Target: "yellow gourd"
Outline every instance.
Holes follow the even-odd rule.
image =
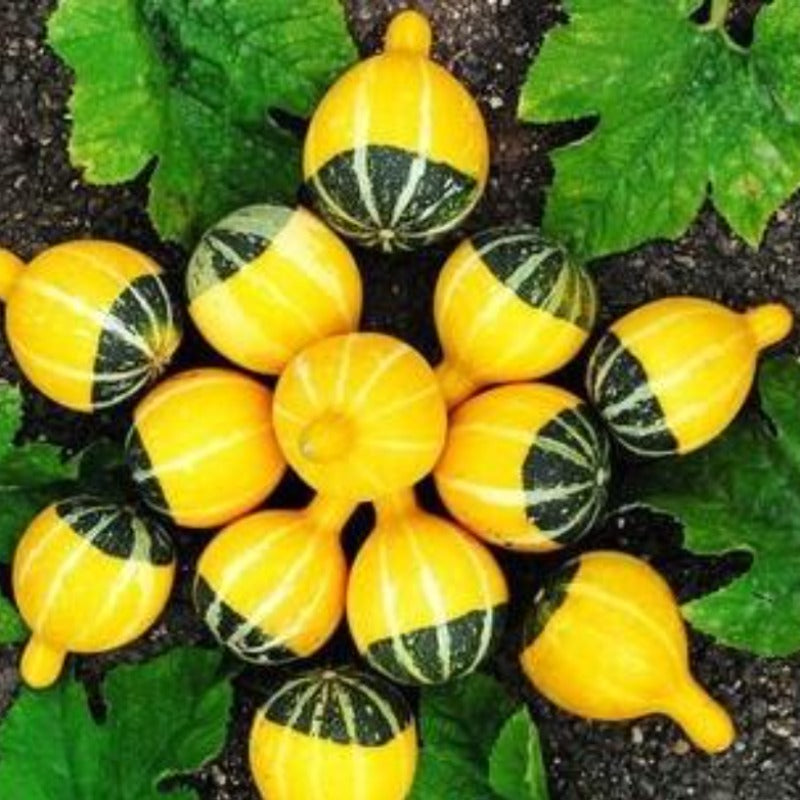
[[[272,392],[254,379],[233,370],[208,368],[187,371],[174,376],[151,391],[137,406],[127,441],[127,458],[133,477],[146,503],[180,525],[191,528],[205,528],[227,523],[260,505],[279,482],[285,469],[285,462],[275,439],[272,421]]]
[[[270,205],[257,205],[243,208],[226,217],[204,234],[188,265],[186,281],[190,315],[205,339],[226,358],[252,371],[270,374],[279,374],[291,358],[308,344],[334,334],[350,332],[358,327],[362,298],[360,275],[350,252],[337,236],[305,209]]]
[[[551,576],[536,598],[525,627],[524,648],[521,657],[522,669],[540,693],[565,710],[594,720],[625,720],[651,714],[665,714],[676,720],[698,747],[712,754],[729,748],[736,734],[728,713],[699,686],[689,671],[686,632],[675,599],[667,583],[649,564],[623,553],[593,552],[576,559]]]
[[[10,252],[0,249],[0,300],[6,303],[5,327],[7,340],[22,371],[37,389],[62,406],[84,412],[109,407],[129,399],[164,370],[181,340],[181,324],[160,276],[160,267],[148,257],[128,247],[106,241],[75,241],[53,247],[40,254],[27,266]]]
[[[653,456],[688,453],[703,446],[720,434],[737,415],[752,386],[759,351],[787,337],[793,323],[791,312],[781,304],[763,305],[740,315],[715,302],[695,297],[672,297],[648,303],[616,321],[599,341],[590,360],[587,381],[590,398],[619,442],[628,449],[640,455]]]
[[[176,568],[171,539],[157,523],[136,515],[130,508],[116,506],[88,497],[76,497],[50,505],[36,517],[22,537],[14,555],[12,577],[15,598],[21,614],[33,633],[23,653],[20,669],[23,681],[37,689],[52,684],[60,675],[67,652],[94,653],[109,650],[133,641],[150,627],[167,604]]]

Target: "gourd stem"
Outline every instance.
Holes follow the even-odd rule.
[[[777,302],[760,306],[745,312],[745,319],[753,335],[758,349],[763,349],[779,342],[789,334],[793,326],[793,316],[787,307]]]
[[[720,30],[725,24],[729,10],[730,4],[730,0],[712,0],[712,4],[708,21],[704,27],[707,30]]]
[[[697,683],[692,676],[687,675],[683,686],[665,710],[683,729],[696,746],[708,753],[713,754],[722,752],[731,746],[736,736],[735,727],[727,711],[718,703],[701,687]]]
[[[26,264],[14,254],[6,249],[0,248],[0,301],[6,302],[14,285],[23,269]]]
[[[476,381],[469,376],[456,364],[444,359],[434,370],[439,383],[441,391],[448,409],[455,407],[475,392],[479,386]]]
[[[389,26],[385,40],[385,50],[395,52],[405,52],[425,56],[429,54],[432,42],[432,33],[430,25],[426,17],[422,14],[413,10],[407,10],[394,17]]]
[[[415,511],[419,508],[413,486],[405,489],[401,489],[373,501],[376,512],[378,518],[384,520],[388,518],[407,516]]]
[[[24,650],[20,666],[20,673],[26,684],[33,688],[44,688],[54,684],[62,671],[67,652],[57,647],[52,646],[40,638],[34,635],[30,640]]]
[[[316,529],[321,532],[334,534],[338,537],[347,522],[359,504],[351,499],[336,497],[326,494],[316,494],[304,512],[311,520]]]

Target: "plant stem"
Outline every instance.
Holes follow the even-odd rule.
[[[730,6],[731,0],[712,0],[712,5],[708,22],[705,27],[710,30],[717,30],[722,29],[726,21]]]

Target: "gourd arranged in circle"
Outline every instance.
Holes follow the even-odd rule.
[[[104,241],[74,241],[51,247],[26,265],[7,251],[0,250],[0,299],[7,304],[5,322],[7,341],[21,370],[37,389],[59,404],[83,412],[110,407],[129,399],[159,375],[170,361],[181,339],[180,321],[161,279],[159,266],[147,256],[123,245]]]
[[[792,315],[783,305],[767,304],[740,315],[712,301],[691,297],[674,297],[651,302],[631,312],[614,323],[597,344],[589,363],[587,385],[591,400],[619,442],[634,453],[646,456],[659,456],[688,453],[708,443],[727,427],[741,408],[752,386],[759,351],[782,340],[792,329]]]
[[[509,595],[505,579],[491,552],[455,524],[420,510],[410,489],[376,501],[377,523],[356,557],[348,584],[347,613],[350,630],[359,651],[373,668],[399,683],[424,685],[446,682],[473,672],[495,649],[504,628]]]
[[[320,797],[354,800],[404,800],[411,789],[418,755],[416,726],[409,706],[399,691],[376,676],[347,669],[309,673],[290,680],[279,687],[257,714],[250,733],[249,752],[250,766],[260,794],[266,800],[309,800]]]
[[[471,531],[491,543],[516,550],[537,552],[548,551],[577,541],[593,529],[604,509],[611,475],[608,438],[591,411],[579,397],[557,387],[536,383],[510,385],[489,390],[467,401],[453,412],[446,447],[434,473],[440,496],[450,512]]]
[[[488,177],[489,149],[487,130],[479,108],[466,89],[453,76],[429,58],[432,35],[428,21],[416,11],[406,11],[393,18],[387,33],[384,52],[354,66],[331,87],[312,117],[304,148],[304,174],[314,205],[333,228],[363,245],[390,251],[416,248],[437,239],[462,222],[480,199]]]
[[[676,720],[698,747],[712,754],[730,747],[736,734],[728,713],[699,686],[689,671],[685,627],[670,587],[650,565],[629,555],[612,552],[592,552],[574,560],[549,577],[535,600],[525,627],[521,667],[538,691],[557,705],[580,716],[600,720],[625,720],[649,714],[665,714]]]
[[[172,542],[160,525],[136,514],[133,510],[81,495],[52,504],[37,516],[24,533],[15,552],[12,571],[14,595],[21,614],[33,633],[23,653],[20,669],[23,680],[30,686],[38,688],[50,685],[59,677],[67,652],[93,653],[109,650],[131,642],[150,627],[165,607],[173,584],[175,560]]]
[[[126,443],[127,459],[136,485],[147,505],[186,528],[205,528],[226,523],[258,506],[272,492],[284,473],[285,463],[275,439],[272,422],[272,392],[257,381],[235,370],[207,368],[179,373],[156,387],[138,404]]]
[[[213,538],[199,559],[194,586],[194,606],[217,640],[240,658],[258,664],[277,664],[309,656],[322,647],[336,629],[344,613],[347,577],[347,565],[339,540],[342,528],[353,510],[353,504],[318,495],[307,508],[299,511],[270,510],[251,515],[233,523]]]
[[[448,406],[453,407],[484,385],[535,379],[556,371],[574,358],[585,343],[594,325],[597,309],[596,289],[588,272],[568,255],[563,247],[545,237],[538,229],[524,224],[490,229],[464,240],[445,263],[437,282],[434,303],[435,323],[445,357],[437,371]]]
[[[309,344],[334,334],[350,332],[358,327],[362,298],[361,280],[357,267],[347,248],[335,234],[305,209],[271,205],[255,205],[240,209],[223,219],[203,235],[189,262],[186,275],[186,286],[192,320],[210,344],[232,362],[256,372],[278,375],[295,354]]]

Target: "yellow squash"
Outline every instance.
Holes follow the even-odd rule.
[[[521,657],[522,668],[535,687],[552,702],[577,715],[596,720],[625,720],[651,714],[665,714],[676,720],[698,747],[712,754],[730,748],[736,734],[728,713],[699,686],[689,671],[686,632],[675,599],[666,581],[648,564],[627,554],[595,551],[569,563],[550,577],[536,599],[525,626],[524,648]]]
[[[12,578],[15,598],[21,614],[33,633],[24,651],[20,668],[23,681],[35,688],[49,686],[59,677],[67,652],[94,653],[109,650],[133,641],[150,627],[166,605],[172,587],[175,570],[174,552],[170,538],[159,525],[136,515],[129,508],[112,505],[90,497],[76,497],[53,504],[39,514],[24,533],[14,555]]]
[[[187,371],[174,376],[151,391],[137,406],[127,441],[127,457],[135,482],[147,504],[185,528],[206,528],[227,523],[261,504],[281,479],[286,466],[274,436],[272,420],[272,393],[257,381],[234,370],[207,368]]]

